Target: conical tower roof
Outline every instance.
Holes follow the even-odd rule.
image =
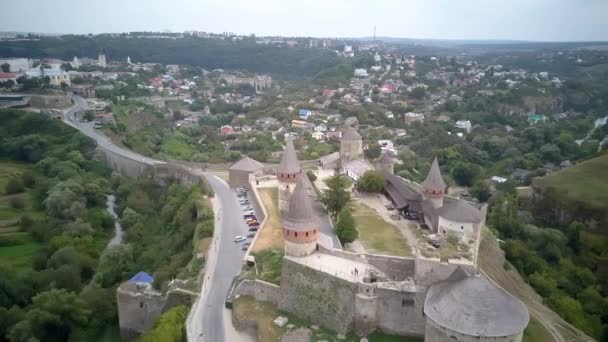
[[[444,190],[447,186],[442,177],[437,158],[435,157],[432,164],[429,172],[426,178],[422,184],[423,188],[431,189]]]
[[[277,172],[282,173],[288,174],[292,174],[301,173],[301,168],[297,156],[293,142],[291,138],[286,138],[286,146],[280,162],[277,169]]]
[[[354,129],[352,127],[348,126],[343,132],[342,136],[342,140],[361,140],[362,138],[360,134]]]
[[[244,171],[256,171],[264,167],[265,166],[261,163],[247,156],[245,156],[237,162],[230,167],[229,170]]]
[[[303,174],[298,176],[294,191],[291,197],[288,209],[283,218],[284,227],[296,230],[303,229],[307,230],[317,225],[317,219],[312,207],[311,201],[308,194],[307,187],[307,176]]]

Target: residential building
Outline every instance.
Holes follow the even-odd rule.
[[[409,112],[404,114],[404,122],[409,125],[410,124],[414,122],[423,122],[425,117],[424,114],[420,113]]]
[[[367,69],[359,68],[354,70],[354,76],[357,77],[367,77],[368,75]]]
[[[8,64],[10,66],[10,70],[8,71],[15,73],[28,71],[31,68],[32,64],[31,60],[27,58],[0,58],[0,65],[4,64]]]
[[[313,123],[301,120],[292,120],[291,125],[292,127],[302,129],[306,131],[313,131],[315,126]]]
[[[299,118],[305,120],[306,120],[312,115],[312,111],[308,109],[300,109],[298,113]]]
[[[26,72],[27,77],[49,77],[51,86],[59,87],[63,84],[66,84],[67,86],[71,86],[71,82],[70,75],[61,69],[50,69],[35,68]]]
[[[455,126],[456,128],[465,130],[468,133],[470,133],[472,129],[472,125],[470,121],[468,120],[458,120],[455,124]]]
[[[235,134],[234,133],[234,129],[233,127],[228,125],[223,125],[225,126],[221,126],[220,130],[220,134],[224,136],[231,135]]]

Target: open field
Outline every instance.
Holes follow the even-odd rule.
[[[534,179],[534,186],[539,188],[544,191],[551,189],[559,193],[562,200],[565,204],[571,203],[575,203],[579,206],[586,207],[595,211],[603,212],[604,214],[608,213],[608,184],[605,172],[608,168],[608,153],[599,157],[586,161],[574,166],[547,176]]]
[[[257,277],[262,280],[279,285],[280,284],[280,280],[282,268],[282,262],[284,254],[283,249],[271,249],[269,248],[254,254],[256,262]]]
[[[277,188],[259,188],[258,191],[262,201],[262,205],[265,207],[268,216],[264,225],[261,227],[260,234],[253,247],[251,252],[256,253],[269,248],[283,249],[282,227],[278,203],[278,193]]]
[[[412,251],[406,240],[395,226],[383,220],[373,209],[362,203],[355,203],[353,206],[353,216],[355,220],[359,234],[358,240],[361,242],[368,252],[380,254],[387,254],[399,256],[410,256]]]
[[[551,336],[543,326],[535,319],[531,319],[529,323],[524,332],[523,342],[552,342],[553,340]]]

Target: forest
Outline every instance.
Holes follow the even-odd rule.
[[[322,70],[338,63],[339,59],[333,51],[324,49],[288,48],[260,45],[251,40],[237,41],[188,37],[179,39],[129,38],[125,36],[113,37],[105,35],[87,36],[66,35],[56,38],[41,38],[41,40],[0,42],[0,56],[9,57],[52,58],[60,58],[64,60],[72,60],[74,56],[96,58],[100,50],[105,50],[108,60],[126,60],[128,55],[132,61],[168,64],[182,64],[202,67],[209,70],[221,69],[246,70],[250,72],[267,73],[279,78],[291,79],[296,78],[311,78]]]
[[[41,114],[2,109],[0,116],[0,243],[0,341],[118,341],[118,329],[115,290],[120,283],[141,270],[154,275],[156,288],[163,289],[167,281],[177,276],[188,277],[196,275],[203,263],[192,261],[197,239],[213,234],[213,213],[203,198],[204,188],[200,186],[186,187],[176,184],[160,186],[144,177],[134,180],[111,175],[111,171],[93,159],[94,142],[69,126]],[[117,208],[125,233],[122,243],[111,247],[106,247],[114,231],[114,220],[106,210],[106,194],[116,193]]]

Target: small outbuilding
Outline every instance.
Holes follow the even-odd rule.
[[[229,168],[229,184],[232,188],[236,188],[248,185],[250,181],[250,177],[258,172],[263,169],[264,165],[261,163],[249,157],[246,156],[234,164]]]

